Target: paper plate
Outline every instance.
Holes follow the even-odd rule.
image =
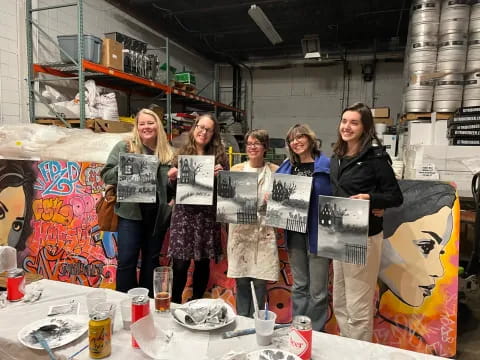
[[[278,349],[261,349],[263,350],[258,350],[247,354],[247,360],[301,360],[301,358],[287,351]]]
[[[88,329],[88,320],[86,317],[74,316],[58,316],[56,317],[49,317],[34,322],[21,329],[18,334],[18,338],[21,343],[26,346],[33,349],[43,349],[33,334],[36,331],[40,331],[40,333],[45,339],[51,349],[57,348],[67,344],[81,337]]]
[[[172,313],[174,321],[181,325],[190,329],[197,330],[206,331],[218,329],[226,326],[234,322],[236,316],[235,312],[231,306],[227,303],[220,299],[209,299],[205,298],[205,299],[192,300],[172,310]],[[179,320],[175,314],[176,309],[184,309],[188,307],[199,307],[197,308],[208,306],[215,301],[222,301],[227,308],[227,313],[226,315],[227,319],[225,323],[218,324],[214,324],[206,323],[193,325],[185,323]]]

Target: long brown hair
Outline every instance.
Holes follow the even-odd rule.
[[[174,159],[175,165],[178,161],[178,155],[196,155],[197,151],[194,136],[194,132],[198,123],[201,119],[205,117],[213,121],[214,125],[214,131],[211,138],[210,142],[206,145],[205,150],[205,155],[215,155],[215,163],[225,165],[227,162],[227,158],[225,148],[222,142],[220,134],[220,128],[218,122],[213,114],[209,113],[206,113],[199,116],[195,121],[190,130],[188,134],[188,138],[186,142],[178,151]]]
[[[294,124],[288,131],[286,136],[286,140],[287,148],[289,152],[289,159],[291,164],[300,164],[300,158],[291,148],[290,144],[290,140],[300,135],[306,136],[309,140],[310,147],[309,148],[310,153],[313,159],[320,154],[319,142],[315,133],[307,124]]]
[[[372,113],[369,107],[361,102],[357,102],[343,110],[337,130],[337,140],[334,146],[333,150],[334,154],[339,157],[343,157],[347,153],[348,145],[342,138],[339,129],[341,122],[343,118],[343,114],[348,111],[354,111],[360,114],[361,120],[363,127],[363,132],[360,138],[360,145],[359,152],[363,151],[366,147],[371,145],[374,139],[380,146],[382,143],[377,136]]]
[[[132,131],[133,138],[129,144],[129,151],[134,153],[141,154],[142,152],[142,142],[138,130],[138,120],[141,114],[145,114],[153,117],[157,125],[156,147],[155,148],[154,153],[162,164],[169,164],[173,157],[173,151],[168,141],[162,122],[157,114],[151,110],[145,108],[138,111],[135,117],[135,122],[134,127]]]

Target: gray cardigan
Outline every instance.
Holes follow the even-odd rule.
[[[170,165],[160,164],[157,171],[157,187],[158,207],[157,222],[162,222],[169,217],[172,208],[167,204],[168,202],[167,192],[168,180],[167,173],[170,168]],[[121,141],[114,146],[109,155],[107,161],[100,174],[103,180],[107,184],[117,184],[118,178],[118,174],[119,154],[122,152],[128,152],[128,141]],[[137,203],[131,203],[117,202],[115,205],[115,213],[122,218],[133,220],[142,220],[140,205]],[[147,154],[147,151],[144,146],[142,153]]]

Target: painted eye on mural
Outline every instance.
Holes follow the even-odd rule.
[[[12,224],[12,230],[16,231],[17,232],[21,231],[23,227],[24,223],[24,221],[22,220],[15,220]]]
[[[4,204],[0,201],[0,220],[4,219],[6,216],[6,212],[8,212],[8,210]]]
[[[434,249],[435,245],[435,241],[431,240],[422,240],[418,241],[415,241],[415,243],[421,250],[424,255],[427,255]]]

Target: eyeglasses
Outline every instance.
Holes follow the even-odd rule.
[[[204,132],[208,134],[213,134],[214,130],[213,128],[208,128],[202,125],[198,125],[198,124],[194,126],[200,131],[198,132]]]
[[[246,146],[248,148],[257,148],[263,146],[263,144],[258,142],[254,142],[256,143],[247,143]]]
[[[295,141],[299,141],[305,138],[307,136],[304,134],[299,134],[295,136],[292,138],[286,140],[290,143],[293,143]]]

